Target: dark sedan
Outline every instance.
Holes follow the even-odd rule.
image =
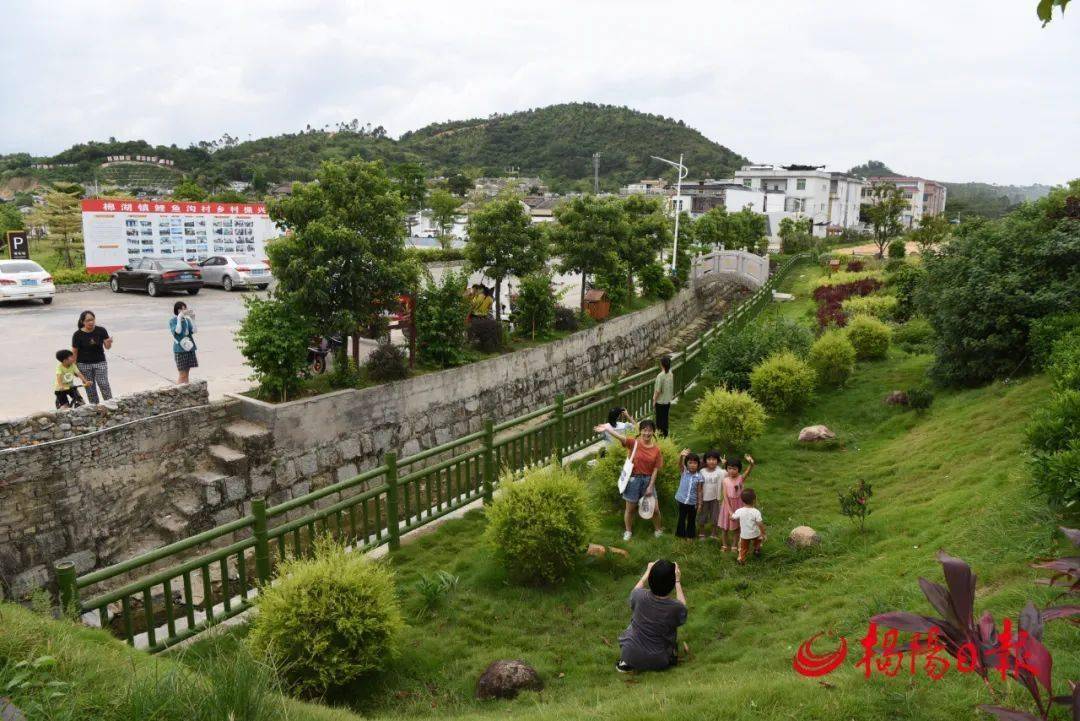
[[[127,265],[111,274],[110,289],[117,293],[127,290],[145,291],[148,295],[155,297],[165,292],[184,291],[192,295],[197,294],[203,285],[201,271],[181,260],[173,259],[142,258],[133,260]]]

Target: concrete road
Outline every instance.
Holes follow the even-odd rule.
[[[191,370],[192,379],[207,379],[211,396],[248,389],[250,372],[232,337],[245,312],[243,296],[254,291],[225,292],[216,288],[205,288],[196,296],[177,294],[154,298],[138,293],[113,294],[108,289],[56,294],[53,304],[46,307],[35,300],[0,304],[0,322],[4,350],[0,359],[0,418],[11,418],[53,408],[52,392],[57,349],[68,348],[81,310],[94,310],[99,325],[103,325],[114,338],[113,348],[107,352],[110,382],[114,395],[124,395],[174,383],[177,377],[168,325],[174,301],[184,300],[196,315],[199,368]]]
[[[98,321],[114,338],[113,348],[107,352],[111,388],[116,397],[175,383],[176,373],[168,324],[175,300],[184,300],[195,313],[199,366],[191,371],[191,379],[207,379],[211,399],[250,388],[250,372],[232,337],[245,313],[243,296],[256,291],[225,292],[219,288],[206,287],[196,296],[177,294],[154,298],[133,291],[114,295],[108,289],[57,294],[52,305],[46,306],[35,300],[0,304],[0,335],[4,349],[0,356],[0,420],[52,409],[56,349],[68,348],[81,310],[94,310]],[[580,290],[580,276],[573,274],[555,276],[556,287],[566,291],[560,302],[569,307],[577,307]],[[517,284],[516,280],[504,281],[503,300],[505,306]],[[431,268],[436,281],[446,272],[445,266]],[[476,272],[469,281],[492,283]],[[393,342],[403,344],[405,339],[395,330]]]

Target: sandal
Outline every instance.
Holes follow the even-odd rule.
[[[726,545],[721,545],[721,549],[720,550],[725,553],[729,551],[729,547]]]

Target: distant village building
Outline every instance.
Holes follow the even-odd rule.
[[[548,195],[546,196],[527,196],[522,200],[528,208],[531,219],[533,223],[539,223],[552,222],[555,220],[554,213],[554,208],[566,199],[559,196]]]
[[[916,227],[923,217],[942,214],[945,210],[947,191],[946,187],[938,182],[917,177],[901,177],[877,176],[868,179],[869,185],[862,190],[863,202],[869,205],[872,201],[872,185],[889,184],[900,188],[909,206],[901,215],[901,221],[906,228]]]
[[[636,183],[629,184],[620,190],[620,195],[668,195],[668,189],[667,182],[660,177],[655,179],[643,179]]]
[[[549,190],[539,177],[526,177],[508,176],[506,177],[482,177],[477,179],[475,183],[475,190],[489,197],[493,197],[508,189],[521,195],[543,195]]]
[[[773,165],[748,165],[734,173],[735,181],[749,188],[767,193],[784,193],[783,209],[769,209],[770,224],[778,228],[779,220],[783,217],[812,220],[814,236],[822,237],[846,228],[856,228],[859,223],[859,214],[865,181],[848,173],[829,171],[822,166],[796,165],[779,166]]]

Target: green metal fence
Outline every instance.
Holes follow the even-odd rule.
[[[249,608],[259,585],[272,581],[275,565],[287,557],[310,555],[317,537],[328,534],[363,551],[386,543],[392,550],[399,547],[401,535],[481,498],[489,503],[501,473],[522,473],[528,468],[570,455],[598,441],[593,427],[605,421],[609,407],[624,406],[637,419],[652,413],[653,368],[572,397],[557,396],[554,403],[500,424],[485,420],[483,430],[404,458],[386,452],[380,465],[351,478],[269,508],[261,497],[252,501],[249,515],[137,557],[78,577],[71,563],[56,564],[62,606],[114,631],[132,645],[144,646],[154,652],[167,648]],[[790,259],[767,283],[681,352],[672,355],[676,395],[682,395],[699,376],[704,348],[718,334],[741,328],[771,302],[771,291],[805,255]],[[184,557],[210,544],[219,547],[188,559]],[[118,587],[92,595],[94,590],[107,582]]]

